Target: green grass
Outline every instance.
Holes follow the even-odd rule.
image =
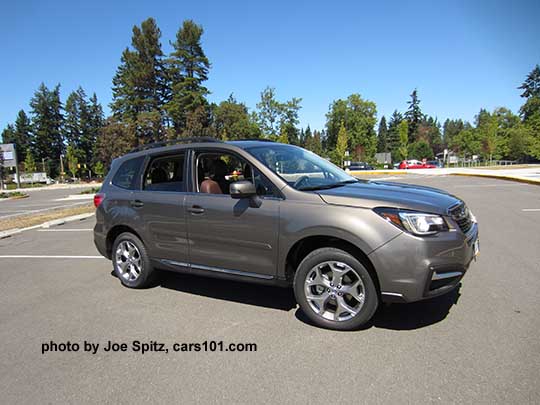
[[[32,184],[30,183],[23,183],[20,188],[36,188],[45,186],[45,184],[37,183]],[[17,188],[17,184],[15,183],[11,183],[7,184],[7,190],[12,190]]]
[[[10,198],[15,197],[23,197],[27,196],[27,194],[20,192],[12,192],[10,193],[0,192],[0,199]]]
[[[93,188],[81,191],[80,194],[96,194],[100,189],[100,187],[93,187]]]

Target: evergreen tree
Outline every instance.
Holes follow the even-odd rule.
[[[86,95],[83,89],[80,86],[76,91],[72,92],[67,98],[64,109],[65,110],[64,119],[64,135],[65,141],[69,144],[75,145],[79,148],[82,135],[85,130],[82,125],[83,116],[88,116],[88,106],[86,100]]]
[[[16,145],[17,161],[22,162],[23,161],[27,151],[31,146],[31,124],[29,119],[24,110],[19,110],[16,120],[12,138],[9,142],[5,141],[5,143],[13,143]]]
[[[399,143],[398,152],[399,160],[403,160],[407,159],[408,155],[408,141],[409,143],[408,135],[409,131],[408,126],[408,120],[403,120],[398,124]]]
[[[171,54],[168,61],[169,70],[169,76],[172,82],[172,95],[166,106],[168,112],[172,120],[175,129],[177,133],[194,131],[208,126],[208,114],[204,114],[201,110],[209,108],[205,97],[210,93],[207,88],[202,85],[207,80],[209,70],[211,65],[202,48],[201,39],[204,31],[202,27],[191,20],[186,20],[178,31],[175,40],[172,44],[174,50]]]
[[[42,83],[32,98],[30,103],[32,116],[31,120],[34,137],[34,141],[32,145],[32,154],[40,160],[49,160],[58,162],[63,151],[63,143],[62,128],[63,124],[62,105],[60,99],[60,85],[58,85],[51,91]],[[49,174],[55,176],[57,170],[57,166],[53,166],[53,172]]]
[[[14,124],[8,124],[2,133],[2,143],[15,143],[15,129],[13,125]]]
[[[132,49],[126,48],[122,54],[121,63],[113,79],[113,100],[111,104],[111,109],[115,117],[129,124],[129,129],[135,132],[130,137],[136,144],[157,141],[163,139],[165,135],[163,125],[162,108],[169,91],[167,87],[167,75],[164,67],[163,56],[160,40],[161,33],[153,17],[142,22],[141,27],[133,26]],[[159,123],[154,118],[152,127],[147,126],[148,117],[146,113],[156,113],[159,117]]]
[[[529,73],[526,79],[518,89],[524,90],[521,96],[526,98],[535,97],[540,97],[540,66],[537,64],[533,70]]]
[[[417,136],[417,141],[424,141],[434,150],[438,153],[443,149],[442,143],[441,128],[440,124],[437,119],[433,117],[423,116],[422,120],[418,129]]]
[[[27,173],[33,173],[37,171],[36,163],[32,154],[30,150],[27,150],[26,155],[24,162],[24,171]]]
[[[378,129],[377,142],[377,152],[381,153],[382,152],[387,152],[388,150],[387,144],[388,130],[385,116],[383,116],[380,121]]]
[[[425,159],[432,159],[434,156],[433,150],[428,143],[423,138],[413,143],[408,145],[408,155],[412,158],[420,160]]]
[[[104,124],[104,116],[102,107],[97,98],[95,92],[90,99],[88,108],[89,112],[88,117],[88,121],[85,125],[86,130],[82,138],[81,147],[85,154],[85,162],[89,164],[94,161],[94,151],[97,138]]]
[[[408,133],[409,142],[415,142],[418,138],[418,130],[420,125],[423,118],[423,115],[420,108],[420,99],[418,98],[417,89],[414,89],[412,93],[410,94],[411,100],[406,103],[409,104],[409,107],[405,114],[405,118],[408,122],[409,135]]]
[[[313,145],[311,150],[318,155],[323,155],[322,136],[321,131],[315,130],[313,134]]]
[[[93,159],[93,152],[98,132],[103,124],[103,114],[101,105],[98,102],[95,93],[88,102],[85,92],[80,86],[78,89],[70,94],[67,99],[65,105],[64,133],[66,142],[79,151],[81,162],[89,165]]]
[[[391,152],[393,161],[401,160],[398,151],[400,144],[399,129],[399,125],[403,120],[402,114],[395,110],[392,115],[388,124],[387,143],[387,149]]]
[[[299,143],[301,146],[305,146],[307,142],[312,140],[313,135],[310,127],[309,124],[308,125],[305,130],[305,132],[303,128],[300,135]]]
[[[443,125],[443,144],[448,147],[452,142],[453,138],[459,134],[463,130],[468,126],[470,127],[470,124],[466,123],[460,119],[446,119]]]

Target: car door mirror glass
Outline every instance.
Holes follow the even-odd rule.
[[[248,198],[252,197],[256,195],[256,189],[254,184],[249,181],[243,180],[241,181],[237,181],[230,184],[230,194],[232,198],[239,199],[244,198]]]

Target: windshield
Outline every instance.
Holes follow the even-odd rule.
[[[290,185],[296,189],[305,191],[338,187],[350,183],[359,181],[333,164],[326,160],[311,152],[296,146],[280,144],[270,145],[260,146],[248,148],[247,151],[271,170],[282,178]]]

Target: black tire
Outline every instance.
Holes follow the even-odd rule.
[[[116,276],[124,286],[137,289],[149,287],[154,281],[156,273],[152,266],[146,249],[142,241],[135,235],[128,232],[124,232],[117,237],[114,242],[112,252],[112,260],[114,272]],[[117,262],[116,255],[119,245],[124,242],[128,242],[134,245],[137,249],[140,256],[140,271],[139,275],[136,279],[132,280],[127,279],[122,275],[122,271]]]
[[[307,255],[299,265],[294,278],[294,291],[297,302],[305,315],[317,326],[329,329],[338,330],[355,330],[360,328],[368,322],[373,316],[379,304],[379,294],[370,273],[362,263],[350,254],[340,249],[328,247],[317,249]],[[343,263],[352,268],[361,279],[363,286],[363,292],[364,300],[362,305],[357,313],[349,319],[339,320],[330,320],[317,313],[312,307],[308,301],[305,289],[306,278],[311,275],[314,268],[323,263],[336,261],[335,262]]]

